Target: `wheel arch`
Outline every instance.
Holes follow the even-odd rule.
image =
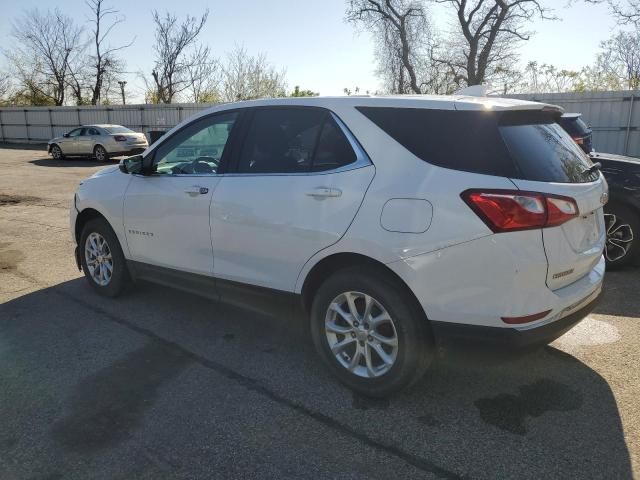
[[[313,301],[313,294],[318,289],[322,282],[338,271],[355,267],[363,267],[374,271],[382,275],[391,280],[405,290],[412,302],[414,307],[427,319],[426,314],[420,303],[412,290],[409,286],[399,275],[386,265],[378,260],[362,254],[350,252],[342,252],[329,255],[321,259],[310,269],[305,278],[301,290],[302,304],[308,314],[311,310],[311,305]]]
[[[82,210],[78,215],[75,222],[74,231],[75,238],[77,244],[79,244],[80,238],[84,225],[90,221],[97,218],[103,218],[111,227],[111,225],[107,218],[101,213],[97,210],[89,207]]]

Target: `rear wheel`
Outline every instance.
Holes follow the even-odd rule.
[[[404,388],[421,378],[430,363],[434,351],[432,338],[426,319],[404,287],[380,272],[364,268],[352,268],[335,273],[321,285],[313,302],[311,314],[312,337],[317,351],[337,377],[350,388],[367,396],[382,397],[387,396]]]
[[[90,221],[83,227],[79,244],[83,271],[88,282],[99,294],[110,297],[119,295],[129,282],[129,276],[126,261],[117,238],[107,221],[102,218],[97,218]]]
[[[94,155],[97,161],[101,162],[105,162],[109,159],[108,154],[106,150],[103,146],[99,145],[97,145],[94,149]]]
[[[65,158],[61,149],[58,145],[53,145],[51,148],[51,154],[53,159],[56,160],[61,160]]]
[[[639,256],[640,248],[638,245],[640,242],[640,238],[636,238],[640,233],[640,216],[627,207],[622,205],[612,204],[605,209],[606,242],[605,251],[605,256],[608,268],[613,269],[625,266],[634,262]]]

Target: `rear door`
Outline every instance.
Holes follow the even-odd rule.
[[[293,291],[297,277],[306,261],[319,251],[338,241],[351,223],[364,197],[365,192],[374,175],[374,168],[362,150],[337,117],[325,109],[308,107],[267,107],[251,109],[243,139],[234,147],[236,160],[230,173],[224,175],[214,193],[211,211],[211,227],[215,259],[214,270],[220,294],[232,301],[233,289],[227,280],[285,291]]]
[[[559,226],[542,230],[545,251],[548,261],[547,285],[553,290],[570,284],[587,274],[601,258],[605,243],[605,232],[603,206],[606,202],[608,188],[603,176],[597,170],[589,171],[592,164],[589,158],[560,126],[549,119],[506,122],[500,126],[501,134],[518,170],[518,178],[511,178],[519,189],[565,196],[575,199],[580,214],[575,218]]]

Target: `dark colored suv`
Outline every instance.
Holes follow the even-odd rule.
[[[576,143],[589,155],[593,150],[592,133],[592,128],[582,120],[580,113],[564,113],[557,122],[562,126],[564,130],[568,132]]]
[[[607,240],[605,250],[605,256],[608,268],[615,268],[631,264],[640,260],[640,159],[636,158],[606,153],[592,152],[591,157],[592,161],[601,163],[601,170],[609,185],[609,202],[605,207],[605,222],[607,230]]]
[[[602,171],[609,185],[609,202],[605,207],[605,223],[607,231],[607,240],[605,248],[605,256],[608,268],[613,269],[631,264],[640,259],[640,238],[635,238],[640,232],[640,159],[636,158],[606,153],[595,152],[593,148],[592,135],[592,130],[581,118],[581,113],[564,113],[558,122],[571,136],[574,140],[591,158],[594,163],[600,163]]]

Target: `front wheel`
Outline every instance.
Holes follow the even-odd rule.
[[[608,268],[614,269],[631,264],[640,256],[640,237],[636,238],[640,233],[640,216],[624,205],[611,204],[605,208],[605,218],[606,234],[605,257]]]
[[[317,351],[330,368],[342,382],[352,389],[367,396],[384,397],[403,389],[421,378],[429,365],[434,351],[433,342],[427,320],[420,308],[403,285],[381,272],[366,268],[354,268],[337,272],[321,285],[313,302],[311,314],[312,338]]]
[[[125,258],[117,238],[107,221],[101,218],[89,220],[82,230],[79,245],[81,252],[82,269],[88,282],[99,294],[110,297],[115,297],[121,293],[129,281],[129,275]]]
[[[100,162],[106,162],[108,159],[108,154],[106,150],[103,146],[99,145],[95,147],[94,151],[94,155],[97,161]]]

